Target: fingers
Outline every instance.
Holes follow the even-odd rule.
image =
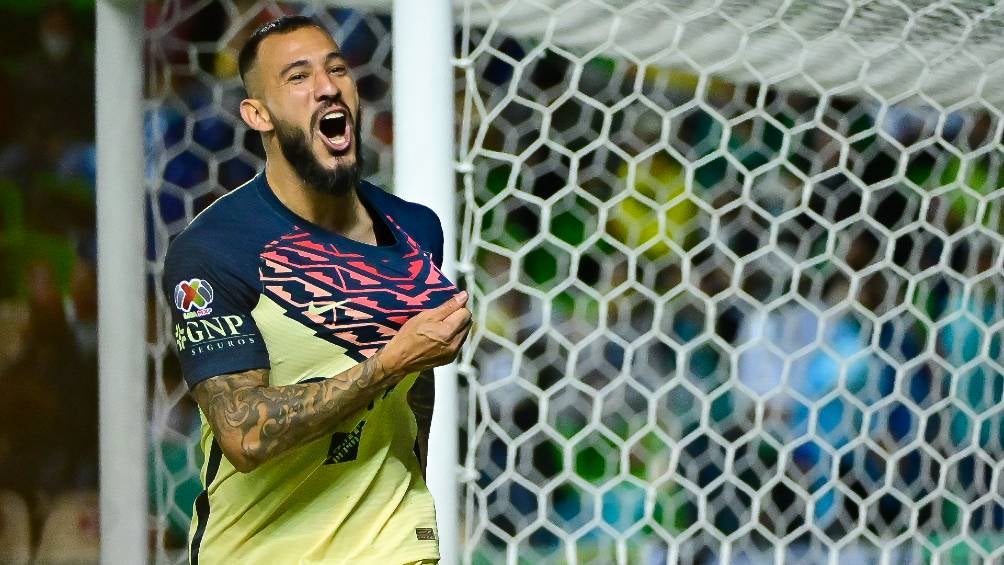
[[[469,335],[473,327],[473,323],[470,321],[451,339],[450,346],[454,350],[453,359],[456,359],[459,355],[461,347]]]
[[[462,345],[466,340],[473,329],[474,325],[473,320],[470,320],[463,329],[458,335],[459,339],[459,345]]]
[[[456,340],[457,336],[460,336],[468,333],[473,325],[473,321],[469,316],[466,321],[457,327],[453,333],[449,336],[449,340],[452,344]]]
[[[438,321],[442,321],[459,310],[464,307],[468,299],[468,293],[465,291],[461,291],[439,306],[435,308],[426,311],[426,315],[431,319]]]
[[[448,333],[448,338],[450,339],[462,330],[465,326],[469,324],[472,318],[472,312],[466,308],[461,308],[448,316],[442,321],[444,328]]]

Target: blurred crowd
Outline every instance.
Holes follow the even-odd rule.
[[[48,3],[37,5],[15,3],[0,9],[5,28],[0,68],[0,103],[8,112],[0,124],[0,281],[0,323],[3,338],[0,342],[0,414],[0,489],[26,502],[34,545],[43,531],[43,523],[64,498],[97,490],[97,451],[96,284],[94,198],[95,174],[93,54],[94,50],[93,9],[75,9],[70,4]]]

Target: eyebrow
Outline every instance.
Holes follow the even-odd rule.
[[[279,76],[284,76],[291,70],[299,66],[308,65],[309,61],[305,59],[301,59],[288,64],[281,69]],[[334,59],[339,59],[343,58],[341,51],[331,51],[325,58],[326,63]]]

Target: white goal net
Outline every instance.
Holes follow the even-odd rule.
[[[462,557],[466,563],[997,563],[1004,553],[1004,301],[1003,297],[1004,129],[1004,8],[991,1],[830,0],[467,0],[457,3],[456,51],[460,256],[478,324],[461,361]],[[149,264],[156,275],[166,243],[211,199],[246,179],[260,164],[259,153],[235,111],[242,94],[229,53],[262,18],[283,11],[319,15],[349,54],[364,101],[368,175],[391,189],[390,43],[389,1],[349,2],[355,7],[239,0],[149,2],[148,7],[149,183],[156,255]],[[158,305],[159,340],[150,347],[154,369],[153,472],[159,562],[177,562],[201,462],[192,438],[193,410],[173,365],[166,305]]]

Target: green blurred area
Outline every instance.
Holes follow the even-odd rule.
[[[74,243],[60,229],[80,222],[76,218],[92,214],[92,195],[85,181],[78,179],[61,179],[53,174],[37,174],[26,188],[9,179],[0,179],[0,280],[5,281],[0,287],[0,299],[25,298],[27,292],[25,274],[31,264],[41,262],[51,267],[57,288],[62,294],[69,293],[71,275],[78,256]],[[44,202],[45,206],[32,206],[25,194],[30,194],[32,202]]]
[[[61,5],[68,6],[77,11],[93,11],[95,6],[95,0],[63,0],[59,1],[55,0],[4,0],[0,2],[0,9],[23,14],[37,14],[50,5]]]

